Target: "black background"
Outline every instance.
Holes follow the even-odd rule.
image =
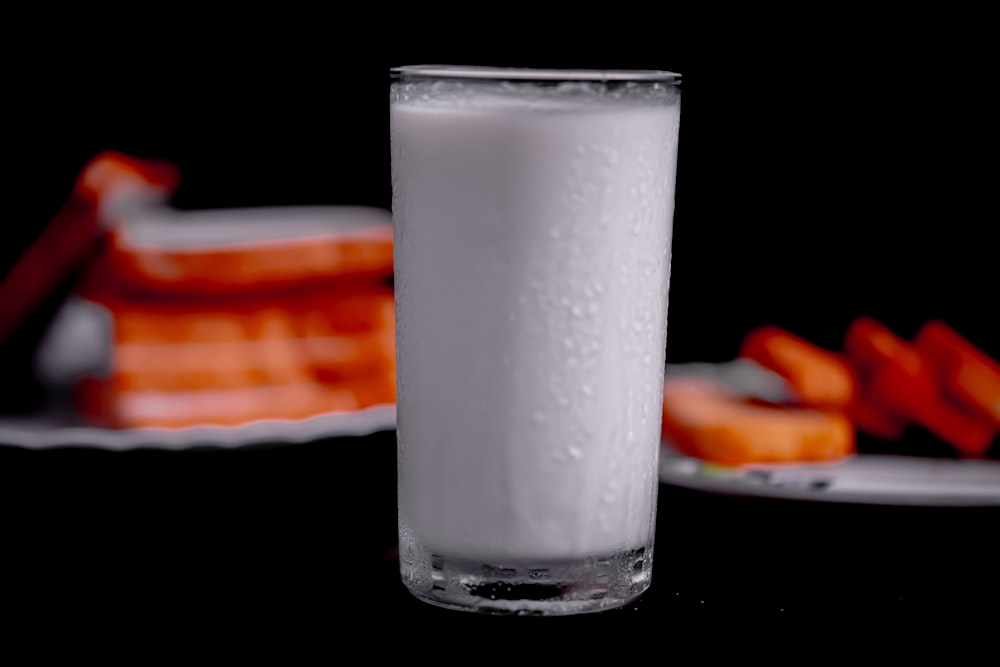
[[[748,328],[764,323],[782,325],[819,344],[836,349],[851,318],[870,314],[907,338],[928,318],[943,318],[994,356],[1000,356],[992,225],[995,133],[989,114],[985,45],[978,40],[975,16],[952,19],[939,15],[733,16],[730,22],[692,12],[625,23],[592,19],[550,21],[503,18],[444,17],[414,12],[381,17],[377,9],[356,10],[349,19],[287,12],[222,21],[164,13],[121,25],[95,20],[44,30],[13,71],[11,176],[7,190],[13,203],[0,247],[2,273],[66,198],[76,174],[93,154],[106,149],[170,160],[181,168],[183,183],[173,203],[182,208],[314,204],[390,205],[387,117],[387,69],[394,65],[424,63],[659,68],[682,72],[684,83],[668,352],[671,362],[731,359]]]
[[[869,314],[908,337],[928,318],[944,318],[992,356],[1000,357],[995,250],[995,131],[989,108],[982,17],[936,14],[875,17],[867,13],[776,16],[644,11],[626,4],[572,20],[517,17],[508,7],[480,6],[459,14],[351,7],[328,14],[285,11],[214,18],[164,7],[137,14],[50,17],[25,23],[7,81],[6,217],[0,229],[0,274],[5,271],[62,204],[82,166],[102,149],[171,160],[184,178],[173,204],[182,208],[312,204],[389,206],[388,69],[393,65],[435,63],[671,69],[685,75],[667,354],[670,362],[731,359],[747,330],[759,324],[778,324],[826,347],[837,348],[850,319]],[[258,619],[308,619],[311,627],[337,627],[333,612],[356,607],[363,625],[426,613],[400,593],[391,557],[383,557],[395,534],[391,434],[375,441],[324,442],[300,448],[187,454],[0,450],[5,528],[7,580],[81,614],[97,598],[116,604],[120,622],[130,609],[182,608],[204,629],[238,611]],[[732,619],[791,610],[931,614],[986,608],[980,583],[996,569],[986,563],[986,513],[765,503],[708,498],[673,490],[659,517],[657,594],[646,603],[673,625],[723,608]],[[43,311],[2,347],[6,406],[29,405],[27,353],[46,319]]]

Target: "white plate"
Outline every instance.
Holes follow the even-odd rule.
[[[734,468],[718,466],[682,455],[665,443],[661,451],[660,478],[663,483],[708,492],[785,499],[889,505],[940,506],[1000,506],[1000,461],[936,459],[917,457],[859,454],[838,463],[801,465],[757,465]]]
[[[78,447],[120,451],[143,448],[179,450],[201,447],[237,448],[251,445],[272,444],[277,445],[298,444],[324,438],[362,436],[395,428],[395,405],[381,405],[357,411],[324,414],[301,420],[263,420],[235,427],[203,426],[180,429],[149,428],[116,430],[82,426],[75,423],[71,417],[52,414],[28,418],[0,418],[0,444],[31,449],[44,449],[60,447]]]
[[[757,465],[734,468],[718,466],[679,454],[665,443],[660,456],[660,482],[710,493],[784,499],[891,505],[943,506],[1000,506],[1000,461],[930,459],[914,457],[860,454],[838,463],[803,465]],[[267,420],[236,427],[206,426],[182,429],[106,429],[76,425],[70,417],[53,414],[28,418],[0,418],[0,445],[40,450],[59,447],[90,448],[115,451],[138,449],[180,450],[204,447],[234,449],[247,446],[299,444],[325,438],[364,436],[395,428],[395,405],[385,405],[352,412],[324,414],[298,421]]]
[[[297,444],[323,438],[361,436],[395,428],[395,405],[388,404],[350,412],[321,414],[302,420],[262,420],[234,427],[206,426],[179,429],[151,428],[117,430],[87,426],[69,408],[51,405],[44,414],[26,418],[0,417],[0,445],[34,449],[73,447],[119,450],[146,448],[180,450],[198,447],[234,448],[265,444]],[[197,241],[198,248],[279,238],[297,238],[391,226],[391,215],[387,210],[365,207],[334,206],[324,207],[273,207],[183,211],[160,205],[137,208],[115,223],[127,226],[131,242],[178,248]],[[111,363],[112,323],[110,313],[103,307],[71,295],[61,307],[41,343],[35,365],[38,377],[56,395],[64,395],[81,377],[106,375]]]

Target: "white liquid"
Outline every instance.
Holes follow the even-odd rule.
[[[563,559],[606,554],[651,544],[655,511],[679,101],[584,100],[577,96],[544,93],[529,101],[459,89],[441,97],[414,94],[391,105],[398,355],[399,511],[401,540],[444,555],[494,562],[516,559]]]

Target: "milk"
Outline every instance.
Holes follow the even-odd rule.
[[[395,91],[390,112],[397,314],[399,510],[401,553],[426,553],[489,563],[562,561],[651,547],[656,496],[679,103],[669,92],[593,96],[593,83],[572,83],[536,89],[527,98],[508,94],[518,86],[461,83],[443,87],[426,81]]]

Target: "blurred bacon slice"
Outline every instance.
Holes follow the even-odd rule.
[[[387,281],[393,272],[392,221],[387,211],[363,207],[289,208],[279,209],[233,209],[195,212],[161,211],[145,219],[137,218],[112,232],[104,260],[112,279],[129,287],[132,292],[158,296],[185,295],[193,298],[230,297],[238,295],[259,295],[314,283]]]

